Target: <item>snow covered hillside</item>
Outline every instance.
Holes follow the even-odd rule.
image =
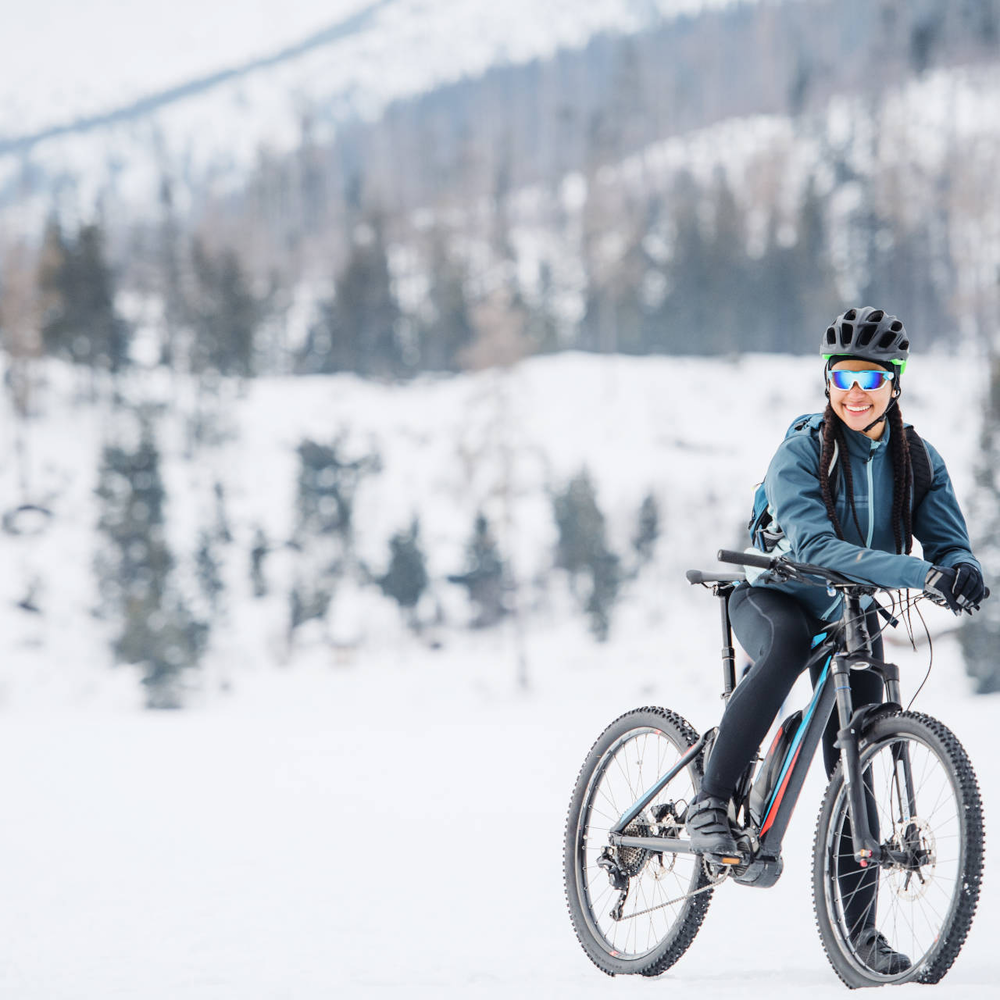
[[[360,108],[374,109],[395,98],[486,70],[490,65],[549,56],[559,48],[583,46],[594,33],[606,31],[628,34],[663,19],[731,5],[735,0],[602,0],[582,5],[565,0],[550,0],[542,5],[516,0],[500,8],[484,0],[314,0],[294,4],[219,2],[209,6],[186,0],[166,6],[139,3],[128,7],[106,0],[81,5],[63,0],[40,0],[6,19],[4,35],[8,43],[3,74],[11,83],[0,96],[0,139],[13,139],[98,116],[184,84],[236,70],[241,77],[267,66],[283,53],[290,62],[312,49],[326,49],[319,57],[309,56],[290,76],[296,92],[319,86],[330,95],[353,95]],[[287,111],[290,95],[281,95]]]
[[[52,208],[87,214],[101,197],[144,214],[153,208],[164,176],[238,191],[261,157],[287,153],[302,143],[304,123],[309,122],[310,141],[327,141],[344,122],[377,120],[389,103],[483,74],[493,66],[519,65],[585,46],[595,34],[631,35],[672,17],[733,5],[734,0],[602,0],[581,5],[571,0],[515,0],[500,7],[484,0],[344,0],[287,5],[222,3],[207,9],[188,0],[165,7],[108,3],[81,5],[50,0],[24,9],[5,23],[6,58],[0,88],[0,188],[7,227],[19,235],[34,235]]]
[[[705,604],[682,583],[685,568],[706,563],[720,546],[739,546],[753,488],[790,421],[822,401],[814,359],[754,355],[731,361],[568,354],[528,360],[506,373],[499,370],[393,386],[368,383],[351,376],[256,379],[242,386],[223,382],[214,406],[212,440],[192,444],[192,419],[207,406],[186,382],[157,373],[136,376],[128,392],[160,411],[154,424],[166,493],[165,528],[178,586],[196,603],[195,554],[199,536],[224,519],[233,541],[220,551],[224,589],[202,669],[189,676],[191,700],[212,702],[278,664],[351,662],[361,670],[369,656],[395,655],[415,642],[396,604],[359,579],[340,581],[325,621],[308,623],[288,645],[288,593],[297,574],[311,570],[287,544],[295,532],[298,447],[303,439],[338,445],[347,456],[377,454],[383,471],[362,480],[355,499],[354,527],[357,556],[374,574],[386,571],[389,537],[418,519],[431,584],[417,612],[425,627],[421,642],[449,645],[473,617],[465,592],[445,579],[460,570],[476,513],[481,510],[493,525],[502,557],[510,561],[524,623],[545,634],[555,622],[586,636],[586,622],[571,600],[561,571],[551,572],[557,535],[550,497],[584,467],[592,475],[614,553],[627,554],[641,502],[651,492],[661,509],[662,530],[652,562],[625,588],[612,616],[612,636],[622,643],[656,644]],[[109,670],[109,623],[95,619],[99,506],[95,491],[102,446],[122,437],[128,410],[80,401],[79,374],[50,362],[33,394],[34,415],[25,423],[4,412],[0,472],[5,510],[33,504],[52,512],[41,522],[19,520],[16,533],[6,532],[0,622],[10,650],[0,667],[0,704],[90,703],[114,686],[127,701],[138,696],[132,669]],[[977,407],[938,388],[934,375],[938,360],[923,358],[908,370],[904,413],[947,456],[960,496],[968,498],[978,433]],[[250,555],[258,529],[268,538],[267,597],[251,595]],[[961,366],[976,389],[975,361],[946,361]],[[509,625],[485,634],[508,639]],[[529,676],[544,669],[543,663],[528,662]]]

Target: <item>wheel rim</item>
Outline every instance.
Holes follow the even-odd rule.
[[[842,849],[849,823],[846,786],[842,785],[827,829],[824,889],[839,948],[857,971],[870,980],[885,982],[908,980],[927,962],[949,927],[961,893],[964,864],[964,834],[960,793],[941,753],[922,739],[908,735],[880,742],[867,749],[861,756],[862,771],[878,817],[878,842],[906,858],[860,876],[851,855]],[[870,920],[892,950],[909,958],[908,967],[896,972],[881,972],[871,967],[852,939],[855,931]],[[897,763],[903,748],[909,754],[917,814],[905,817],[902,769]],[[867,891],[860,884],[867,877]]]
[[[608,832],[625,810],[687,751],[662,731],[649,726],[626,732],[604,753],[588,784],[577,832],[577,879],[585,917],[595,939],[611,957],[637,961],[660,947],[681,922],[690,901],[685,897],[700,882],[701,866],[695,855],[651,854],[642,859],[631,848],[623,860],[632,875],[622,909],[622,920],[610,916],[621,895],[612,887],[607,872],[596,863],[608,844]],[[637,823],[649,823],[661,807],[672,801],[685,804],[695,795],[689,767],[684,769],[652,802]]]

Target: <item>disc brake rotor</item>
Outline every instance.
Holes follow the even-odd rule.
[[[892,841],[893,849],[907,854],[911,861],[906,864],[895,865],[886,870],[887,880],[892,892],[899,898],[910,901],[922,898],[933,881],[937,862],[936,849],[936,839],[928,822],[915,816],[905,827],[897,830]]]

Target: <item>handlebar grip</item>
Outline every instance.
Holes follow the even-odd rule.
[[[717,552],[717,559],[721,562],[730,563],[764,569],[770,569],[774,560],[766,555],[741,552],[730,550],[722,549]]]

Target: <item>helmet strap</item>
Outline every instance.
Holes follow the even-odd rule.
[[[897,399],[901,392],[897,389],[893,393],[891,400],[882,414],[862,429],[862,433],[865,433],[887,418],[888,414],[896,404]]]

